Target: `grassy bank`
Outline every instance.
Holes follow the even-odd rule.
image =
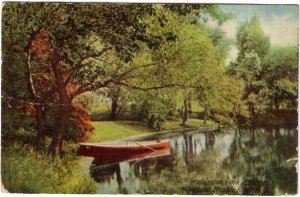
[[[5,189],[12,193],[55,193],[76,194],[95,193],[96,189],[94,182],[90,176],[82,174],[79,169],[79,159],[77,156],[76,151],[70,151],[76,149],[76,144],[64,144],[64,149],[66,150],[62,158],[50,158],[43,149],[38,151],[31,145],[30,133],[28,136],[29,131],[22,131],[17,131],[21,139],[23,135],[26,141],[22,142],[21,140],[10,140],[8,143],[2,140],[1,177]]]
[[[124,121],[118,120],[120,121],[94,121],[92,125],[96,128],[95,129],[89,140],[89,142],[98,142],[114,140],[148,133],[152,132],[156,132],[153,130],[145,127],[144,123],[137,121]],[[171,120],[167,121],[164,125],[164,130],[179,129],[187,127],[212,127],[217,126],[217,124],[211,121],[207,121],[205,124],[203,120],[195,119],[189,119],[187,122],[185,127],[183,127],[179,121]]]
[[[72,194],[95,193],[96,189],[93,179],[88,175],[84,175],[80,169],[80,161],[77,152],[78,148],[78,144],[64,142],[63,149],[63,158],[53,158],[48,156],[46,152],[51,139],[47,139],[45,148],[36,150],[33,145],[35,135],[34,131],[21,130],[23,129],[9,133],[2,137],[2,146],[1,173],[2,183],[9,192],[16,193],[67,193]],[[98,121],[93,123],[95,130],[92,136],[90,137],[89,142],[97,142],[113,140],[138,135],[154,132],[155,131],[147,128],[142,122],[134,121]],[[186,126],[188,127],[214,126],[214,122],[207,122],[207,124],[200,120],[194,119],[189,119]],[[164,126],[166,130],[184,128],[179,121],[167,121]]]
[[[91,142],[97,142],[108,141],[123,138],[146,133],[152,132],[153,130],[146,128],[143,124],[143,123],[136,121],[94,121],[93,124],[93,128],[94,126],[95,130],[91,136],[88,141]]]

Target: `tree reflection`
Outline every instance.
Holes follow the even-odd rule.
[[[279,185],[283,177],[279,180],[276,178],[278,173],[284,169],[288,170],[286,174],[292,173],[296,176],[295,169],[280,167],[280,164],[286,161],[291,156],[295,154],[295,150],[297,138],[294,134],[296,132],[287,132],[286,135],[280,135],[279,129],[275,130],[275,136],[271,135],[273,130],[259,129],[251,129],[239,129],[239,131],[235,131],[235,139],[231,145],[230,156],[224,161],[223,166],[232,172],[233,177],[238,177],[244,180],[251,179],[255,179],[265,182],[269,184],[262,184],[259,189],[253,187],[258,186],[254,184],[251,186],[244,184],[242,188],[242,194],[253,195],[255,194],[260,195],[273,195],[276,193],[275,188],[280,188],[281,191],[291,193],[295,193],[297,188],[294,184],[290,184],[294,190],[288,189],[290,186],[287,186],[288,180],[283,180],[286,184]],[[297,182],[295,178],[291,178],[295,183]]]
[[[118,193],[141,193],[164,194],[215,194],[266,195],[295,194],[297,191],[297,174],[294,167],[296,161],[290,162],[286,162],[286,160],[297,155],[296,149],[297,145],[297,130],[277,129],[243,128],[238,129],[230,129],[220,132],[211,132],[201,133],[193,132],[185,133],[180,136],[173,136],[170,156],[147,159],[137,162],[126,162],[121,166],[116,166],[101,170],[91,175],[101,184],[101,180],[113,180],[118,183]],[[203,180],[209,181],[222,180],[223,184],[203,184]]]

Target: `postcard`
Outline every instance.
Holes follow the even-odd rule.
[[[1,125],[1,192],[19,194],[105,194],[174,195],[297,195],[298,126],[299,4],[276,4],[176,2],[32,2],[2,2],[2,36]]]

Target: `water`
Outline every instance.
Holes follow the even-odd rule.
[[[146,194],[245,194],[271,195],[294,194],[297,192],[297,174],[295,166],[297,162],[297,129],[228,129],[221,131],[211,131],[207,132],[193,131],[177,133],[152,135],[152,136],[136,140],[171,139],[170,149],[161,154],[139,157],[134,160],[124,161],[112,164],[102,163],[103,159],[98,163],[95,159],[90,168],[90,173],[96,182],[97,188],[97,193],[108,194],[133,194],[137,193]]]

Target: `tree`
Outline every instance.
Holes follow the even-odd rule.
[[[151,24],[150,29],[157,34],[165,34],[169,29],[173,29],[169,32],[174,32],[174,42],[165,42],[165,44],[161,44],[160,48],[156,50],[152,53],[156,59],[162,59],[158,62],[166,62],[169,68],[165,71],[163,66],[160,72],[153,75],[165,79],[159,83],[172,82],[182,87],[184,95],[184,101],[183,114],[183,124],[187,120],[188,104],[188,93],[192,91],[196,92],[198,100],[205,110],[206,117],[213,115],[220,123],[230,125],[237,123],[238,116],[243,115],[247,115],[244,111],[244,104],[241,100],[241,85],[238,79],[228,78],[225,75],[225,69],[222,63],[224,59],[217,54],[222,51],[222,47],[218,48],[220,42],[217,40],[213,41],[206,29],[201,29],[185,21],[186,19],[177,16],[171,19],[172,14],[165,12],[161,12],[160,7],[157,10],[159,16],[161,15],[167,19],[163,24],[163,28],[158,28],[161,24],[152,17],[147,18]],[[228,89],[228,93],[224,91]]]
[[[266,85],[265,92],[265,99],[268,103],[269,108],[274,108],[279,111],[280,107],[282,108],[291,109],[297,109],[298,85],[298,57],[297,48],[289,46],[287,47],[273,47],[267,55],[263,63],[262,73],[262,77],[265,81]]]
[[[139,36],[138,16],[145,12],[139,12],[143,9],[146,10],[148,6],[143,6],[135,5],[129,6],[90,4],[45,4],[41,3],[27,4],[10,3],[5,5],[4,10],[4,18],[8,20],[12,18],[20,19],[15,23],[5,23],[13,32],[17,39],[13,45],[17,47],[20,52],[27,55],[22,60],[28,64],[28,73],[32,96],[36,102],[42,103],[48,96],[37,97],[32,76],[31,58],[33,54],[32,47],[32,42],[41,32],[45,32],[44,42],[49,43],[48,49],[50,53],[45,58],[51,66],[53,74],[53,79],[54,89],[58,94],[60,108],[55,131],[53,133],[53,137],[49,152],[55,155],[57,148],[61,149],[62,135],[68,117],[71,102],[75,96],[98,88],[107,86],[113,79],[103,80],[97,76],[103,76],[104,71],[103,68],[105,59],[98,60],[98,65],[92,64],[93,68],[86,70],[87,64],[85,63],[90,63],[88,59],[99,58],[112,48],[109,43],[113,44],[115,49],[120,57],[126,61],[130,59],[132,51],[137,50],[138,45],[132,41],[133,36]],[[99,42],[101,37],[105,39],[107,47],[103,47],[99,49]],[[67,86],[73,83],[77,88],[71,92],[67,92]],[[128,16],[121,21],[114,19],[107,24],[105,21],[124,16],[125,13]],[[115,39],[118,35],[122,37],[125,35],[124,39]],[[135,27],[136,24],[137,28],[124,28],[130,26]],[[92,46],[97,41],[98,47]],[[30,23],[21,21],[27,19]],[[103,64],[98,66],[100,60]],[[117,24],[113,24],[113,20],[117,22]],[[122,76],[117,75],[114,79]],[[115,16],[116,11],[120,12]],[[12,24],[16,25],[13,28]]]
[[[9,8],[5,5],[3,9],[2,32],[3,38],[5,38],[2,43],[2,55],[3,59],[2,70],[3,74],[2,89],[3,100],[10,106],[8,108],[2,107],[3,111],[7,111],[7,113],[2,113],[4,116],[4,121],[6,115],[9,115],[9,122],[16,127],[20,125],[27,127],[30,125],[24,125],[25,121],[19,121],[20,119],[12,116],[18,116],[18,111],[15,107],[18,105],[29,105],[33,104],[27,101],[32,99],[30,99],[31,94],[28,88],[28,82],[26,62],[26,54],[23,49],[26,47],[24,40],[26,40],[31,34],[24,35],[29,32],[28,28],[29,29],[33,22],[28,18],[30,22],[27,23],[28,26],[25,28],[24,24],[26,19],[17,14],[18,8],[17,4],[12,4]],[[39,118],[42,114],[40,110],[42,106],[35,105],[35,111],[33,112],[38,120],[36,126],[37,136],[40,136],[40,132],[42,127],[42,122]],[[22,29],[14,29],[18,25],[22,25]],[[3,125],[7,125],[5,121]]]
[[[268,52],[270,45],[270,39],[265,35],[260,26],[259,17],[255,16],[248,22],[243,23],[238,31],[237,38],[239,52],[237,60],[234,66],[235,73],[244,80],[245,85],[245,89],[243,99],[247,100],[249,110],[252,116],[255,114],[255,107],[257,96],[262,88],[262,82],[260,81],[261,65],[262,62]]]
[[[169,90],[154,90],[150,91],[144,92],[139,91],[131,92],[131,112],[133,117],[144,122],[147,127],[156,130],[160,130],[164,128],[164,124],[166,120],[170,118],[175,113],[176,109],[176,103],[174,100],[174,93]]]
[[[270,45],[270,41],[269,37],[266,36],[263,31],[260,24],[260,18],[257,16],[253,16],[251,20],[246,22],[242,24],[238,30],[237,37],[237,41],[239,52],[237,60],[239,63],[245,57],[247,53],[252,53],[250,52],[256,53],[259,59],[261,60],[265,57],[268,52]]]
[[[28,81],[32,98],[36,102],[44,104],[53,94],[56,99],[59,109],[49,151],[53,155],[61,151],[63,134],[70,112],[74,98],[84,93],[113,85],[145,91],[174,87],[186,87],[194,85],[195,80],[190,74],[202,73],[200,68],[208,65],[212,68],[215,62],[214,56],[215,52],[209,38],[202,34],[196,26],[191,26],[189,21],[163,8],[165,6],[159,5],[153,7],[149,4],[98,4],[88,3],[84,4],[42,3],[6,3],[3,9],[5,28],[11,30],[16,39],[11,44],[23,55],[21,61],[26,63],[28,71]],[[47,74],[49,82],[47,88],[38,90],[38,83],[46,81],[35,78],[34,66],[45,75],[49,69],[52,74]],[[33,65],[39,61],[33,57],[41,46],[46,46],[47,53],[42,59],[48,66],[44,71],[42,63],[37,67]],[[34,40],[40,36],[45,44],[34,49]],[[149,74],[153,77],[141,82]],[[8,22],[11,18],[16,19],[13,23]],[[197,58],[193,55],[192,51],[197,53]],[[158,26],[160,31],[155,32]],[[175,21],[176,27],[172,27]],[[183,23],[183,29],[179,28]],[[142,18],[147,15],[147,19]],[[151,19],[155,24],[151,24]],[[170,51],[171,46],[174,50]]]
[[[127,105],[129,100],[128,97],[128,93],[124,88],[116,86],[117,87],[110,87],[108,90],[108,96],[111,100],[111,108],[109,109],[110,111],[110,117],[113,121],[114,120],[120,115],[123,114],[126,110]]]

